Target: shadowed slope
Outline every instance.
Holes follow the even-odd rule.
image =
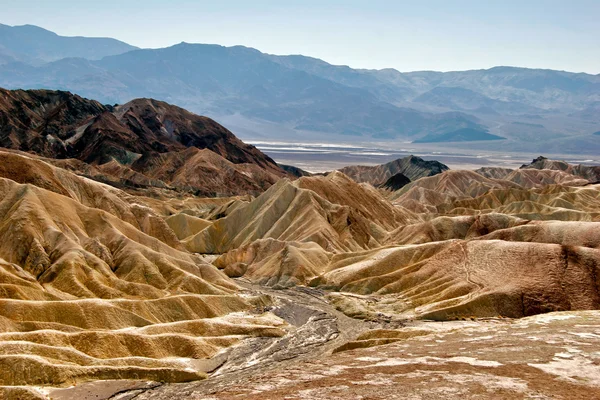
[[[398,173],[390,177],[386,182],[378,186],[380,188],[391,191],[395,191],[400,189],[405,186],[411,182],[403,173]]]

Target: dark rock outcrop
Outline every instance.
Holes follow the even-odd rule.
[[[348,166],[339,170],[357,182],[361,183],[365,182],[370,183],[375,186],[379,186],[385,183],[389,178],[400,172],[412,181],[416,180],[423,177],[432,176],[443,172],[449,169],[447,166],[437,161],[427,161],[411,154],[410,156],[395,160],[388,163],[376,166]]]
[[[380,188],[395,191],[400,189],[410,183],[412,181],[402,173],[397,173],[391,177],[383,184],[378,187]]]

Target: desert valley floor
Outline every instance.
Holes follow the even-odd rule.
[[[0,399],[440,399],[455,398],[592,399],[600,396],[600,167],[539,158],[518,168],[450,169],[441,162],[409,156],[378,166],[353,165],[319,175],[279,164],[214,121],[150,98],[110,107],[66,92],[0,90],[1,125],[0,148]]]

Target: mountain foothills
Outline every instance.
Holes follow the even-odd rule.
[[[0,393],[7,398],[54,398],[79,396],[73,390],[144,393],[162,382],[188,382],[221,375],[226,383],[270,365],[301,359],[323,358],[324,354],[400,341],[416,328],[403,328],[407,321],[477,319],[526,317],[551,312],[600,309],[600,192],[598,168],[539,158],[517,170],[489,167],[474,171],[449,169],[446,165],[412,156],[375,167],[352,166],[315,177],[292,167],[282,167],[214,121],[154,99],[138,99],[113,107],[66,92],[43,90],[1,90],[0,95],[0,349]],[[97,379],[114,381],[113,386],[92,386]],[[176,394],[166,385],[165,399]]]
[[[361,70],[331,65],[321,60],[303,56],[278,56],[265,54],[251,48],[185,43],[162,49],[135,49],[119,42],[106,39],[64,38],[32,26],[16,27],[2,26],[0,37],[0,86],[13,89],[48,88],[66,90],[107,103],[125,103],[135,98],[151,97],[184,107],[194,112],[209,115],[231,126],[243,127],[246,137],[296,140],[299,134],[305,137],[321,137],[324,133],[333,141],[399,140],[426,143],[449,143],[457,148],[469,143],[471,148],[554,152],[597,152],[600,148],[595,134],[600,128],[600,76],[559,71],[501,67],[484,70],[441,73],[430,71],[402,73],[392,69],[376,70]]]

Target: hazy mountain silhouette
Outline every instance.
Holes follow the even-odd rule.
[[[272,61],[270,57],[253,49],[238,46],[229,48],[220,46],[182,43],[165,49],[149,50],[137,50],[96,61],[77,59],[64,59],[37,67],[12,64],[2,67],[1,85],[8,87],[56,87],[109,103],[121,103],[132,98],[147,97],[162,99],[204,114],[215,115],[240,113],[244,116],[287,125],[297,129],[336,133],[358,136],[365,135],[385,138],[421,136],[429,132],[443,132],[449,128],[478,127],[477,118],[458,113],[434,114],[395,106],[360,88],[349,87],[305,72],[288,68]]]
[[[428,135],[415,141],[415,143],[426,143],[449,142],[481,141],[496,140],[502,140],[506,139],[500,136],[491,134],[483,130],[464,128],[442,134],[443,135]]]
[[[229,123],[231,118],[258,123],[250,133],[260,137],[298,139],[282,132],[313,132],[343,135],[350,141],[366,140],[371,137],[381,139],[445,141],[456,132],[484,132],[504,138],[502,150],[523,149],[523,145],[533,150],[542,145],[558,149],[567,146],[571,151],[592,150],[600,147],[589,133],[600,128],[600,115],[595,112],[600,85],[600,76],[559,71],[506,67],[447,73],[429,71],[402,73],[392,69],[364,70],[332,65],[318,59],[302,56],[273,56],[242,46],[227,47],[212,45],[183,43],[163,49],[133,49],[120,42],[101,39],[63,38],[37,27],[3,27],[2,32],[25,30],[36,37],[35,46],[26,47],[26,57],[0,43],[0,86],[11,88],[46,88],[66,90],[107,103],[124,103],[134,98],[147,97],[159,99]],[[470,134],[468,140],[485,141],[490,136]],[[85,45],[85,52],[78,43],[110,43],[105,46]],[[109,50],[117,54],[94,60]],[[54,62],[39,64],[41,58]]]
[[[0,63],[11,61],[20,61],[37,63],[55,61],[63,58],[74,57],[80,57],[88,59],[99,59],[106,56],[124,53],[136,49],[136,47],[115,39],[107,38],[66,37],[33,25],[11,26],[0,24]]]

